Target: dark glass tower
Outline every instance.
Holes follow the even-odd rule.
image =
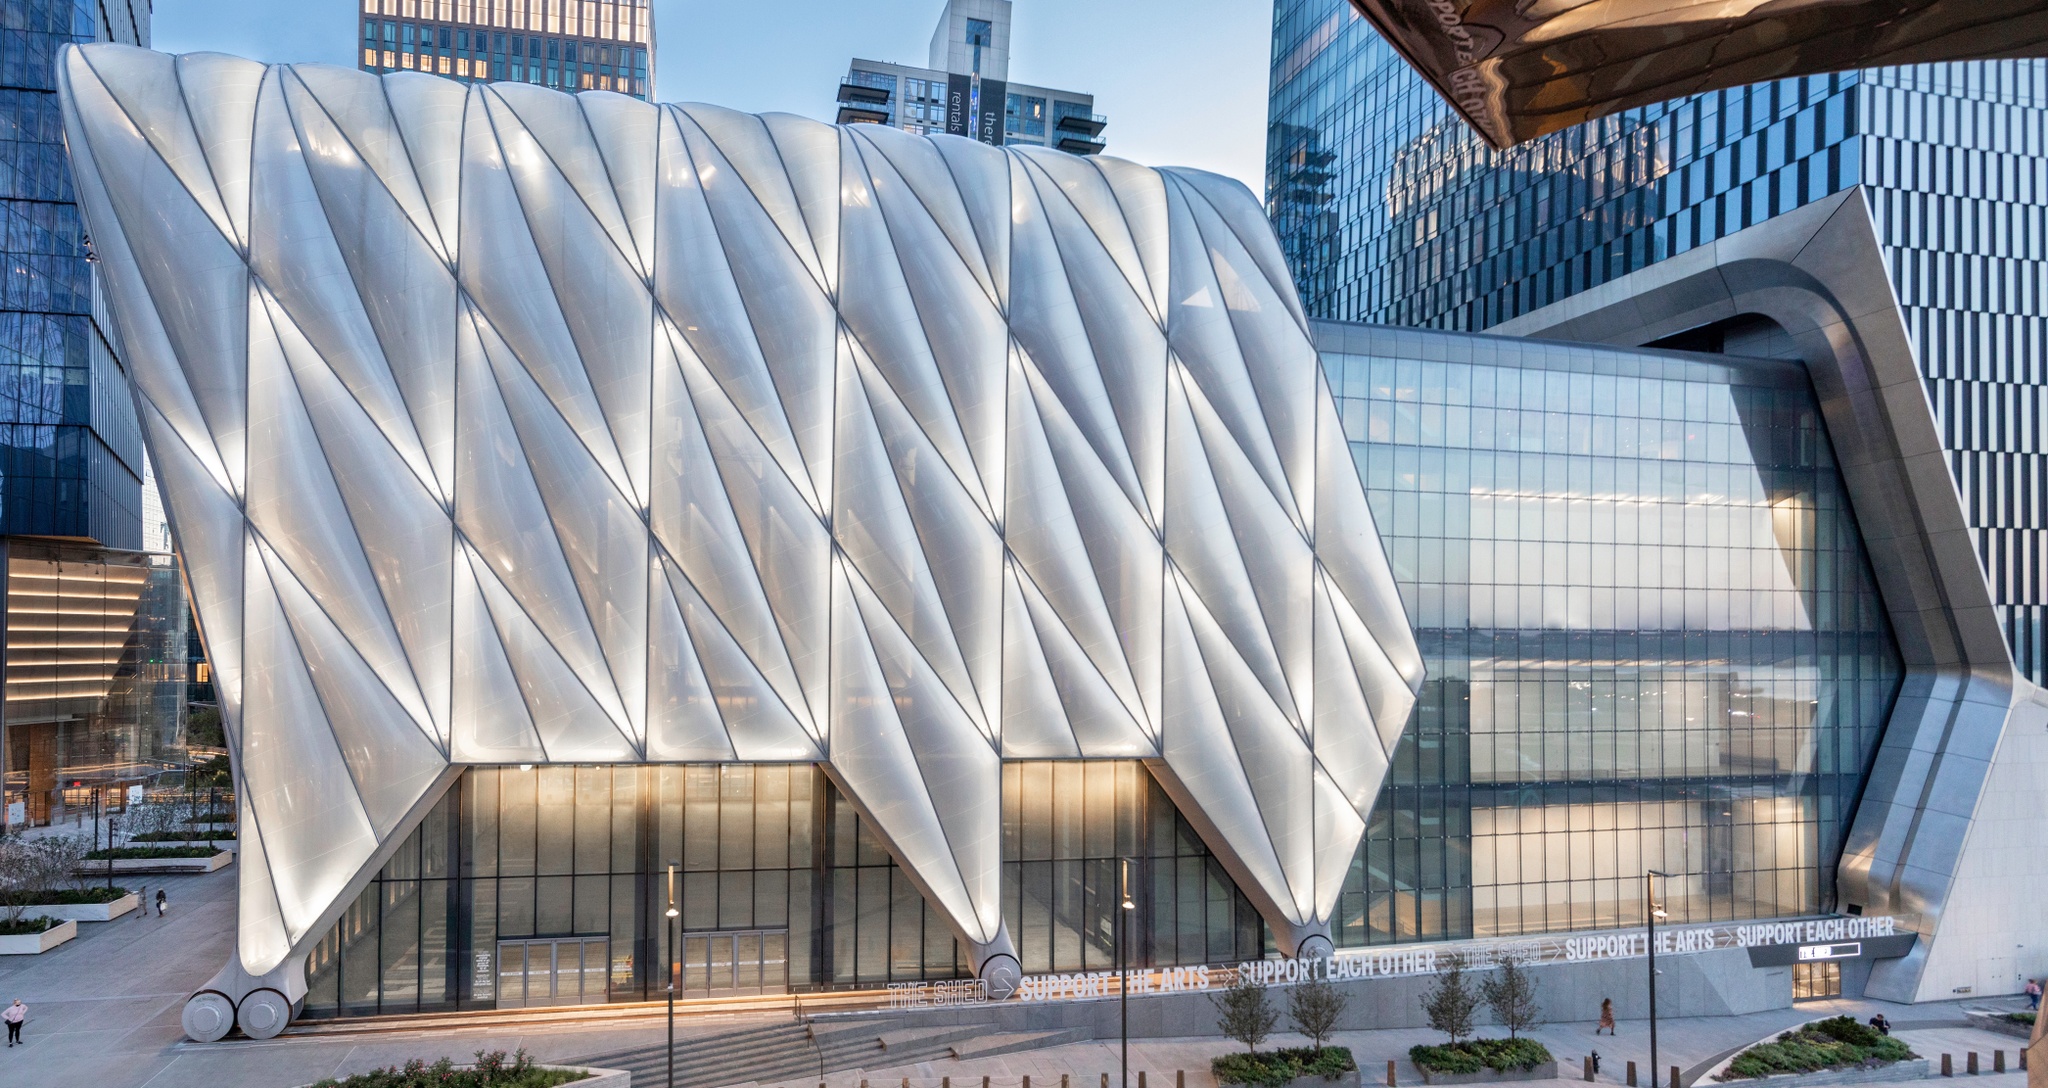
[[[2020,669],[2037,682],[2048,679],[2048,575],[2048,459],[2041,436],[2048,410],[2048,295],[2048,176],[2040,167],[2048,132],[2048,64],[2037,60],[1880,69],[1760,84],[1619,114],[1503,152],[1490,151],[1344,0],[1281,0],[1276,4],[1268,155],[1268,205],[1311,315],[1334,319],[1479,331],[1857,184],[1865,190],[2001,620]]]
[[[4,214],[4,280],[0,280],[0,476],[0,535],[86,536],[114,548],[141,548],[143,451],[127,380],[111,344],[105,315],[96,306],[94,280],[65,152],[52,66],[65,43],[103,41],[147,45],[150,11],[142,0],[13,0],[0,19],[0,115],[0,214]]]

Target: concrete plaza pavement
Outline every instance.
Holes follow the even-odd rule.
[[[665,1030],[660,1021],[503,1027],[459,1027],[337,1035],[288,1035],[272,1040],[196,1044],[184,1040],[178,1019],[184,1000],[226,960],[234,926],[236,870],[232,867],[210,875],[147,878],[151,893],[163,886],[171,898],[168,918],[126,916],[110,923],[82,924],[80,937],[42,956],[0,958],[0,1004],[19,997],[32,1008],[23,1046],[0,1050],[0,1086],[7,1088],[285,1088],[419,1058],[466,1057],[476,1050],[527,1048],[537,1059],[554,1062],[660,1044]],[[2021,1040],[1968,1027],[1961,1004],[1903,1006],[1840,1000],[1745,1016],[1665,1020],[1660,1027],[1660,1061],[1681,1067],[1688,1086],[1731,1051],[1818,1016],[1847,1012],[1864,1018],[1880,1008],[1898,1024],[1901,1036],[1930,1058],[1952,1052],[1960,1075],[1966,1051],[1977,1050],[1987,1071],[1992,1050],[2004,1049],[2014,1070]],[[992,1088],[1016,1088],[1028,1074],[1035,1088],[1054,1088],[1066,1074],[1070,1088],[1098,1088],[1103,1072],[1117,1084],[1117,1043],[1113,1038],[982,1059],[885,1066],[829,1074],[822,1080],[834,1088],[899,1088],[905,1077],[920,1088],[935,1088],[948,1076],[956,1088],[976,1088],[986,1076]],[[1617,1038],[1593,1037],[1591,1020],[1545,1024],[1531,1032],[1559,1057],[1566,1080],[1579,1080],[1581,1057],[1597,1048],[1603,1059],[1601,1082],[1622,1084],[1628,1060],[1638,1061],[1644,1086],[1649,1084],[1646,1024],[1624,1018]],[[1131,1043],[1132,1085],[1143,1069],[1149,1088],[1171,1088],[1175,1070],[1185,1070],[1187,1088],[1209,1087],[1208,1060],[1236,1045],[1217,1038],[1144,1040]],[[1421,1083],[1405,1056],[1409,1046],[1438,1039],[1425,1029],[1342,1032],[1334,1042],[1354,1049],[1369,1085],[1383,1082],[1388,1059],[1396,1060],[1400,1085]],[[679,1041],[776,1019],[786,1023],[788,1013],[694,1016],[678,1023]],[[1977,1077],[1981,1088],[2022,1088],[2022,1073]],[[1974,1004],[2022,1007],[2018,998]],[[750,1084],[743,1070],[735,1070],[734,1084]],[[1299,1043],[1283,1035],[1268,1045]]]

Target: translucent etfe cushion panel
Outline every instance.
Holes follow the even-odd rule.
[[[98,45],[64,55],[64,107],[81,194],[225,705],[264,862],[242,867],[250,903],[275,902],[276,933],[252,906],[247,953],[266,961],[363,880],[366,860],[405,823],[448,765],[673,761],[825,763],[953,932],[986,959],[1003,951],[999,786],[1003,758],[1161,759],[1267,917],[1318,927],[1419,676],[1415,647],[1334,414],[1256,198],[1237,184],[1201,175],[775,117],[433,79],[166,58]],[[224,176],[212,149],[242,153]]]

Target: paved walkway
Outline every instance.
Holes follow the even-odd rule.
[[[95,1088],[286,1088],[420,1057],[466,1056],[478,1049],[528,1050],[544,1061],[660,1044],[665,1028],[654,1025],[482,1028],[196,1044],[184,1041],[178,1019],[185,998],[224,962],[232,939],[236,869],[206,875],[147,878],[170,891],[171,915],[81,925],[81,937],[41,957],[0,957],[0,1004],[20,997],[32,1007],[23,1047],[0,1050],[0,1086],[91,1086]],[[1880,1007],[1900,1025],[1900,1034],[1924,1054],[1954,1053],[1959,1076],[1968,1050],[1976,1049],[1988,1071],[1991,1051],[2004,1048],[2014,1069],[2020,1040],[1967,1027],[1960,1004],[1901,1006],[1852,1001],[1802,1004],[1794,1011],[1664,1022],[1660,1035],[1660,1062],[1681,1066],[1688,1086],[1730,1052],[1810,1018],[1844,1011],[1865,1017]],[[1118,1084],[1116,1043],[1113,1039],[966,1062],[950,1061],[831,1074],[824,1080],[834,1088],[900,1088],[904,1077],[919,1088],[936,1088],[948,1076],[955,1087],[1017,1088],[1028,1074],[1034,1088],[1057,1088],[1064,1073],[1068,1088],[1099,1088],[1103,1072]],[[1649,1085],[1646,1026],[1640,1021],[1623,1021],[1619,1038],[1593,1038],[1591,1022],[1544,1025],[1531,1033],[1560,1057],[1567,1077],[1577,1078],[1582,1056],[1597,1048],[1603,1059],[1601,1082],[1620,1084],[1629,1060],[1637,1060]],[[1217,1038],[1137,1041],[1131,1045],[1132,1085],[1144,1070],[1147,1088],[1173,1088],[1175,1070],[1186,1071],[1185,1088],[1210,1088],[1209,1059],[1233,1046]],[[1410,1045],[1437,1039],[1426,1030],[1344,1032],[1334,1041],[1354,1049],[1369,1085],[1381,1083],[1392,1058],[1400,1086],[1421,1084],[1405,1055]],[[764,1020],[755,1015],[700,1016],[678,1025],[680,1039]],[[1973,1088],[2023,1088],[2023,1074],[1981,1077]],[[1271,1045],[1299,1044],[1284,1036]],[[815,1088],[816,1080],[788,1088]]]
[[[2016,1070],[2022,1040],[1969,1027],[1960,1004],[1909,1006],[1863,1001],[1803,1002],[1794,1009],[1740,1016],[1661,1021],[1658,1061],[1667,1068],[1676,1065],[1687,1088],[1736,1051],[1812,1019],[1846,1013],[1865,1019],[1877,1011],[1912,1028],[1896,1032],[1938,1068],[1940,1053],[1952,1052],[1958,1077],[1963,1076],[1966,1052],[1977,1050],[1985,1075],[1971,1082],[1985,1088],[2024,1088],[2024,1076]],[[837,1088],[901,1088],[906,1077],[911,1088],[939,1088],[950,1077],[952,1088],[979,1088],[986,1076],[990,1088],[1019,1088],[1029,1076],[1031,1088],[1100,1088],[1105,1072],[1112,1088],[1120,1088],[1118,1042],[1114,1038],[980,1060],[928,1062],[835,1073],[819,1081],[790,1082],[785,1088],[810,1088],[819,1082]],[[1594,1022],[1545,1024],[1528,1033],[1547,1046],[1560,1062],[1561,1083],[1583,1081],[1583,1058],[1597,1050],[1601,1057],[1600,1083],[1625,1085],[1628,1061],[1637,1062],[1640,1085],[1650,1085],[1647,1022],[1622,1020],[1617,1037],[1593,1036]],[[1144,1072],[1145,1088],[1213,1088],[1209,1060],[1238,1046],[1217,1038],[1132,1041],[1130,1045],[1130,1085],[1137,1086]],[[1424,1028],[1341,1032],[1331,1042],[1352,1048],[1366,1085],[1384,1084],[1388,1060],[1394,1061],[1397,1085],[1421,1085],[1421,1074],[1405,1056],[1415,1044],[1441,1042],[1441,1036]],[[1992,1051],[2005,1049],[2010,1073],[1992,1077]],[[1268,1047],[1307,1045],[1304,1038],[1288,1035],[1269,1040]]]

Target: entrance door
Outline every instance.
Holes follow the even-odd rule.
[[[788,930],[749,930],[684,933],[680,966],[682,995],[690,997],[741,996],[788,992]]]
[[[572,937],[501,941],[498,945],[498,1009],[602,1003],[607,1000],[609,941],[607,937]]]

